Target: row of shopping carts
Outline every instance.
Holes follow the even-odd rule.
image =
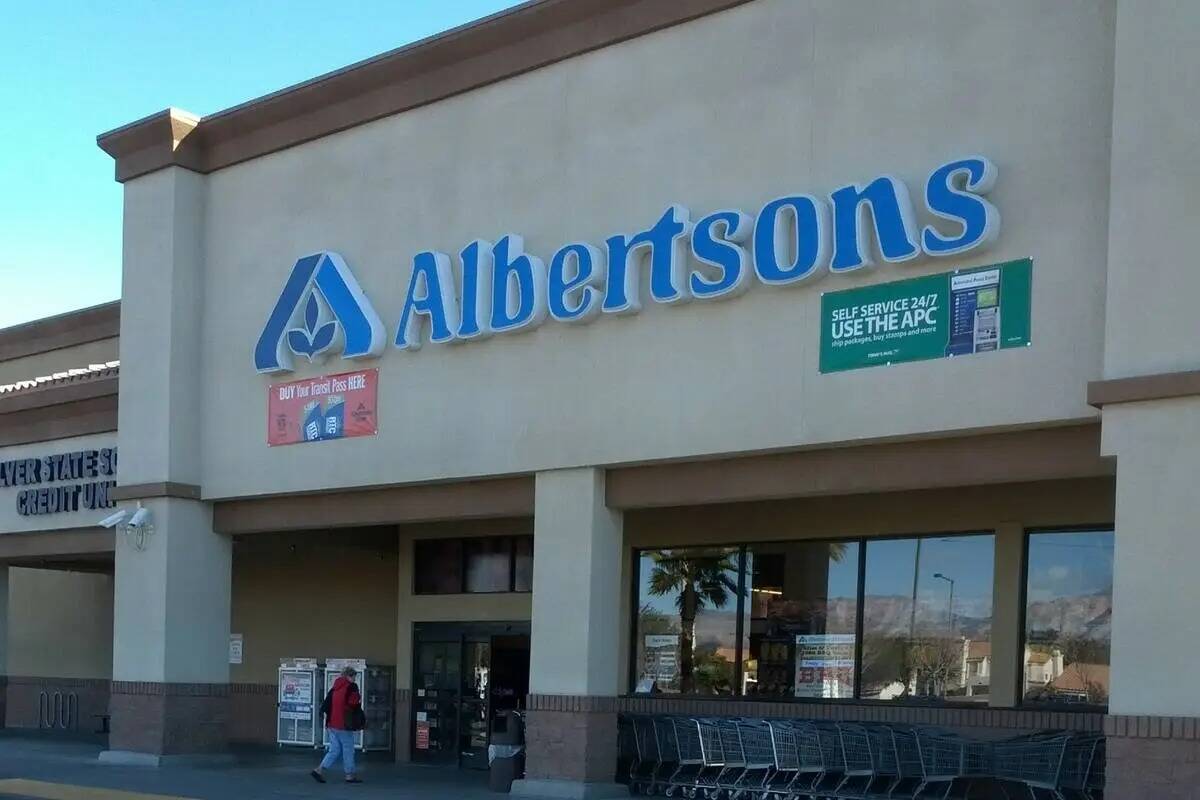
[[[1048,732],[993,741],[970,738],[940,728],[869,723],[675,716],[628,715],[620,718],[623,771],[634,794],[671,796],[707,800],[829,800],[833,798],[933,800],[980,797],[1022,797],[1031,800],[1101,800],[1104,774],[1104,740],[1100,735],[1065,732]]]

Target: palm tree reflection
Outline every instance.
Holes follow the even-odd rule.
[[[680,623],[679,665],[680,673],[680,691],[685,694],[694,693],[697,687],[695,638],[697,616],[707,608],[723,609],[738,597],[738,553],[734,550],[712,551],[655,551],[647,553],[654,564],[649,576],[648,587],[651,595],[661,597],[674,595]]]

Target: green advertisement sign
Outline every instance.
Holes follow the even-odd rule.
[[[1030,322],[1032,259],[1021,260],[823,294],[821,312],[820,373],[827,373],[904,362],[953,357],[1026,346],[1030,344]]]

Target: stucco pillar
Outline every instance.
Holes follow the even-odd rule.
[[[1200,357],[1196,344],[1195,298],[1200,289],[1200,272],[1196,268],[1195,210],[1200,198],[1200,161],[1195,158],[1194,112],[1200,97],[1200,11],[1194,3],[1151,0],[1118,0],[1116,6],[1105,328],[1104,380],[1122,381],[1126,392],[1093,391],[1103,406],[1103,452],[1116,460],[1115,535],[1110,702],[1108,728],[1108,798],[1169,800],[1194,796],[1200,779],[1200,692],[1195,691],[1195,663],[1200,650],[1200,589],[1195,565],[1200,562],[1200,496],[1195,483],[1200,470],[1200,395],[1195,394]]]
[[[7,727],[7,687],[9,671],[9,577],[10,571],[8,565],[0,564],[0,728]]]
[[[202,357],[203,239],[206,178],[183,168],[169,167],[125,183],[119,409],[120,507],[132,512],[139,503],[149,510],[152,531],[140,538],[118,530],[115,555],[113,672],[110,747],[102,760],[159,764],[166,758],[210,757],[227,746],[231,561],[231,540],[212,532],[212,506],[201,501],[202,420],[206,393],[199,379]]]
[[[1022,563],[1024,547],[1024,530],[1021,523],[1005,521],[996,526],[994,577],[993,616],[991,633],[990,686],[990,706],[1011,708],[1019,702],[1018,687],[1022,658],[1019,652],[1023,638],[1021,629],[1023,589],[1022,584]]]
[[[1200,397],[1105,406],[1102,441],[1105,453],[1117,457],[1111,680],[1109,714],[1107,719],[1109,787],[1105,797],[1165,799],[1191,797],[1200,780],[1200,694],[1191,690],[1200,649],[1200,584],[1196,578],[1196,564],[1200,562],[1200,540],[1195,525],[1200,516],[1200,494],[1196,490],[1196,476],[1200,474]]]
[[[621,661],[620,630],[623,531],[621,514],[606,507],[603,470],[584,468],[540,473],[536,476],[533,610],[532,619],[531,686],[527,731],[527,778],[513,786],[516,796],[581,798],[622,796],[628,792],[614,783],[617,753],[616,698],[620,690]]]

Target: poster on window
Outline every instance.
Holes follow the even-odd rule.
[[[428,721],[418,721],[416,725],[415,748],[419,750],[430,750],[430,726]]]
[[[268,389],[268,446],[277,446],[374,435],[378,432],[377,419],[377,399],[378,369],[369,369],[355,372],[335,374],[271,385]]]
[[[677,688],[679,677],[679,635],[645,635],[644,640],[644,656],[642,674],[637,689],[638,693],[649,693],[655,691],[673,690]]]
[[[853,698],[853,688],[855,656],[855,635],[851,634],[796,635],[796,648],[794,696],[805,698]]]

